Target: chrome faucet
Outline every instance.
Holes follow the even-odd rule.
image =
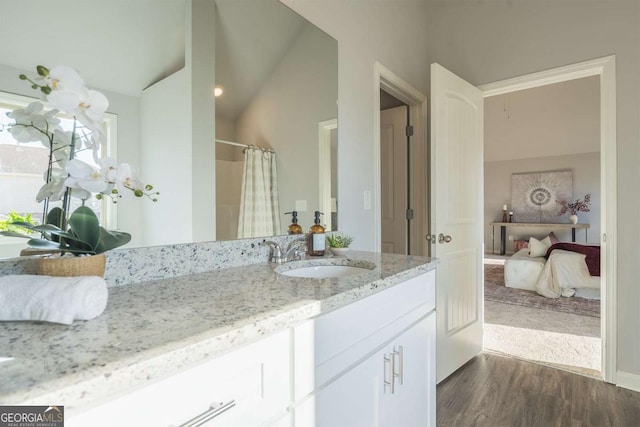
[[[269,261],[275,263],[284,263],[293,260],[297,260],[301,259],[301,254],[305,252],[300,250],[300,246],[307,243],[305,238],[301,238],[291,241],[288,245],[286,250],[284,253],[281,247],[278,243],[271,241],[264,241],[265,244],[269,245],[270,249],[270,256]]]

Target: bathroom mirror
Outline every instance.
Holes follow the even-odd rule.
[[[331,166],[335,167],[335,159],[331,161],[331,138],[333,134],[333,153],[336,149],[337,87],[337,42],[308,21],[277,1],[254,1],[216,0],[215,53],[215,83],[224,92],[216,98],[216,221],[217,240],[235,239],[238,235],[238,219],[240,215],[243,173],[251,173],[244,166],[244,145],[251,145],[275,151],[279,200],[279,212],[270,213],[280,220],[280,234],[284,233],[292,217],[282,214],[297,209],[299,222],[305,231],[312,223],[314,210],[324,211],[327,225],[331,224],[331,198],[336,196],[331,193]],[[250,224],[245,237],[260,236],[265,233]],[[250,199],[245,196],[244,218],[252,208]],[[261,188],[261,173],[248,178]],[[269,212],[265,213],[259,217],[269,217]]]
[[[337,42],[329,36],[276,0],[216,0],[215,28],[216,32],[216,80],[224,89],[224,94],[216,102],[216,138],[271,148],[276,152],[279,170],[280,234],[286,233],[289,218],[282,213],[307,207],[298,217],[305,231],[312,222],[314,210],[331,211],[331,194],[320,201],[320,164],[329,175],[336,162],[320,160],[320,141],[325,140],[336,150],[337,88]],[[152,86],[185,66],[185,45],[190,36],[185,34],[188,0],[161,0],[134,2],[120,0],[105,2],[78,0],[59,0],[54,8],[43,9],[37,0],[14,1],[0,0],[0,36],[5,42],[0,49],[0,91],[35,96],[16,76],[17,72],[30,71],[38,64],[75,66],[91,87],[106,92],[118,122],[118,158],[132,159],[132,164],[141,164],[139,144],[140,95],[145,88]],[[137,228],[147,215],[124,203],[118,209],[118,227],[133,234],[135,246],[147,246]],[[237,162],[242,156],[242,148],[215,144],[221,160]],[[165,187],[161,189],[165,194],[182,189]],[[222,234],[219,239],[234,239],[233,233]],[[158,205],[149,210],[154,215],[160,214]],[[336,188],[330,179],[322,185]],[[182,170],[171,170],[172,174],[189,173]],[[215,167],[216,160],[211,158],[211,168]],[[176,206],[167,206],[177,214]],[[225,174],[218,184],[225,183]]]

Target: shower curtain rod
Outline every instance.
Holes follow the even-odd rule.
[[[259,147],[252,145],[238,143],[236,142],[223,140],[219,139],[215,139],[215,142],[230,145],[247,148],[256,149],[269,152],[275,152],[273,149],[269,148],[265,148]]]

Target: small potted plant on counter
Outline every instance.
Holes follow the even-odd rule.
[[[353,237],[337,232],[335,232],[327,235],[327,241],[329,245],[331,252],[335,255],[344,255],[348,252],[350,244],[353,242]]]

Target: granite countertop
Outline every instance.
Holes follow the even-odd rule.
[[[273,270],[292,268],[292,263],[277,266],[267,263],[220,269],[216,271],[109,288],[109,300],[105,313],[91,321],[77,321],[71,326],[31,322],[0,322],[0,361],[7,356],[12,360],[0,362],[0,404],[64,405],[68,412],[100,403],[152,380],[165,377],[264,336],[296,325],[309,318],[345,305],[435,268],[436,261],[428,258],[352,251],[348,258],[333,258],[334,262],[348,263],[348,259],[371,263],[376,267],[359,275],[328,279],[309,279],[284,276]],[[308,261],[296,261],[300,266]]]

